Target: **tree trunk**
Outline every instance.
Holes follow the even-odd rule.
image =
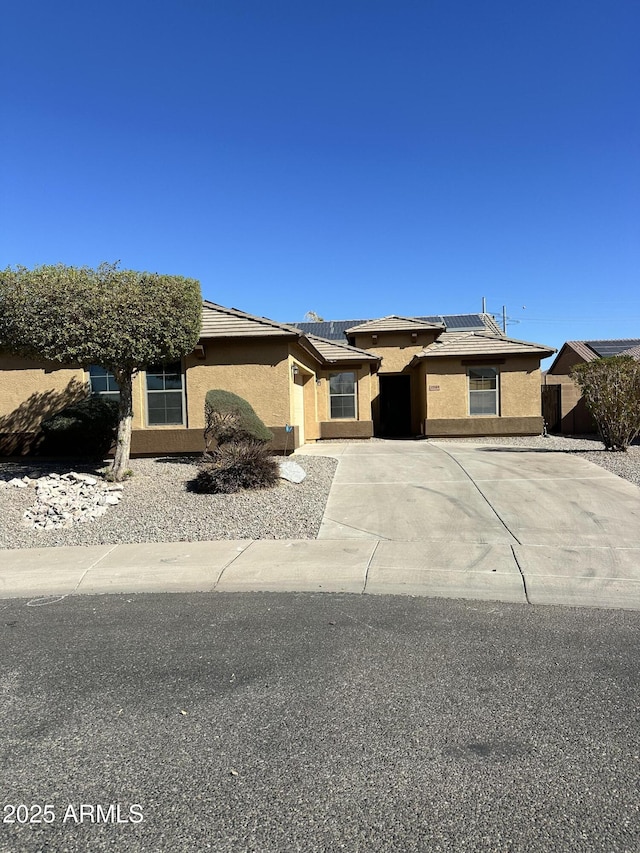
[[[129,466],[133,409],[132,404],[132,371],[119,371],[114,373],[120,389],[119,419],[114,460],[110,472],[113,480],[118,481],[125,479]]]

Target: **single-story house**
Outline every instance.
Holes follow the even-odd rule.
[[[554,353],[551,348],[506,337],[489,314],[417,317],[390,316],[379,319],[292,324],[277,322],[205,301],[203,305],[201,338],[194,351],[175,364],[151,365],[134,378],[133,455],[196,452],[203,448],[204,400],[208,389],[227,389],[247,399],[274,434],[273,447],[277,450],[290,449],[315,440],[380,436],[462,436],[539,434],[542,430],[540,360]],[[0,450],[5,453],[27,452],[35,447],[40,420],[88,391],[113,397],[119,394],[112,375],[99,365],[84,368],[28,360],[4,353],[0,358]]]
[[[543,395],[546,389],[553,394],[553,422],[548,423],[548,428],[560,431],[565,434],[588,434],[597,432],[596,424],[586,407],[579,387],[569,376],[571,368],[578,364],[590,362],[600,358],[622,355],[628,355],[640,360],[640,339],[603,339],[595,340],[567,341],[561,348],[557,356],[543,377]]]

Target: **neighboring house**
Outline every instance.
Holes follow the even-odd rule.
[[[569,374],[572,367],[578,364],[590,362],[600,358],[618,355],[629,355],[640,361],[640,339],[567,341],[561,348],[557,356],[543,378],[544,385],[543,390],[551,391],[555,398],[553,405],[554,417],[548,424],[549,430],[557,430],[566,434],[589,434],[597,431],[596,425],[583,400],[579,386],[570,378]]]
[[[410,435],[435,436],[523,435],[541,433],[540,360],[555,352],[550,348],[505,337],[490,315],[480,314],[409,318],[394,316],[371,320],[284,324],[204,301],[201,338],[194,351],[177,363],[150,366],[134,378],[133,454],[196,452],[203,448],[204,400],[208,389],[227,389],[247,399],[274,434],[273,447],[280,450],[323,439]],[[117,398],[118,389],[113,376],[97,364],[89,369],[30,361],[6,355],[0,357],[0,448],[5,454],[33,449],[41,419],[86,393],[87,384],[94,393]]]

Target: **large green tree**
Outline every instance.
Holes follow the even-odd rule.
[[[607,450],[623,452],[640,433],[640,363],[629,356],[620,356],[599,359],[574,366],[569,374],[580,387],[586,405],[596,421],[602,440]]]
[[[104,263],[96,269],[71,267],[62,265],[8,268],[0,273],[0,346],[18,354],[66,364],[100,365],[113,373],[120,387],[120,410],[115,457],[111,474],[116,481],[123,479],[129,462],[132,419],[132,380],[137,371],[149,365],[177,360],[192,350],[199,338],[202,303],[199,283],[195,280],[176,276],[119,269],[117,264]]]

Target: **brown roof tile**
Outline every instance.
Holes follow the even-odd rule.
[[[624,355],[630,356],[636,360],[640,361],[640,345],[629,348],[619,354]]]
[[[263,317],[258,317],[238,310],[234,308],[226,308],[206,300],[203,303],[201,334],[201,338],[217,338],[293,336],[298,337],[302,334],[300,330],[290,326],[273,321]]]
[[[305,339],[321,357],[322,361],[329,363],[346,361],[357,362],[367,361],[378,362],[381,358],[367,351],[351,346],[345,342],[323,339],[314,335],[307,335],[301,341],[303,344]]]
[[[456,332],[448,333],[444,332],[439,338],[416,355],[415,359],[445,357],[460,357],[482,355],[536,354],[543,358],[553,354],[554,350],[544,345],[522,341],[484,332]]]
[[[346,334],[372,333],[385,332],[409,331],[414,332],[426,330],[439,330],[444,329],[444,325],[430,322],[413,318],[402,317],[395,315],[369,321],[358,326],[353,327],[346,330]]]

